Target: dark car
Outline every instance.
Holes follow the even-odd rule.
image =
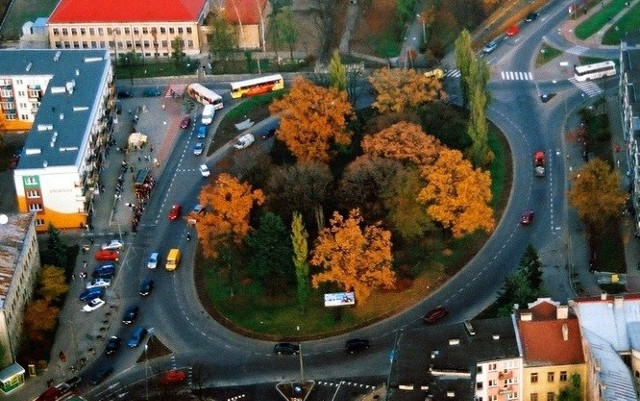
[[[188,128],[191,124],[191,118],[188,116],[182,119],[180,124],[180,128],[184,129]]]
[[[134,97],[134,95],[131,91],[125,90],[121,90],[117,92],[117,96],[120,98],[130,98]]]
[[[369,349],[371,345],[370,341],[366,339],[360,339],[354,338],[356,339],[351,339],[347,340],[345,344],[345,348],[346,352],[353,354],[357,352],[363,351]]]
[[[105,264],[99,266],[95,268],[92,274],[93,279],[94,278],[112,278],[115,274],[116,267],[115,264]]]
[[[274,353],[280,355],[295,355],[299,353],[300,349],[299,345],[297,344],[290,343],[286,342],[283,342],[275,344],[274,349]]]
[[[534,212],[531,210],[526,210],[522,215],[520,220],[520,224],[524,226],[530,225],[533,221],[534,217]]]
[[[148,88],[143,90],[143,97],[157,97],[161,95],[161,93],[160,89],[156,88]]]
[[[203,125],[199,127],[197,135],[197,139],[202,139],[206,138],[207,134],[208,127],[205,125]]]
[[[126,310],[123,316],[122,322],[125,324],[129,324],[133,323],[136,319],[138,315],[139,311],[139,307],[135,305],[130,305]]]
[[[138,347],[144,339],[147,333],[147,329],[143,327],[139,326],[137,326],[134,330],[131,337],[129,339],[127,343],[128,347],[133,348]]]
[[[116,336],[111,336],[107,341],[105,350],[105,354],[107,355],[111,355],[116,353],[119,349],[122,341],[120,337]]]
[[[263,140],[267,140],[271,138],[275,135],[276,131],[276,129],[274,128],[272,128],[270,129],[262,135],[262,138]]]
[[[527,15],[525,19],[526,22],[531,22],[537,19],[538,15],[538,13],[532,12],[528,14]]]
[[[443,318],[448,315],[448,311],[443,307],[439,307],[428,311],[423,318],[426,323],[431,324],[435,323]]]
[[[154,286],[154,281],[151,279],[145,279],[141,284],[139,293],[141,296],[145,296],[149,295],[152,291]]]
[[[114,368],[111,366],[105,366],[100,368],[91,376],[90,380],[91,384],[96,385],[100,384],[103,381],[113,372]]]
[[[95,288],[88,289],[82,292],[79,296],[80,301],[87,302],[97,298],[103,298],[105,293],[105,289],[102,287],[93,287]]]

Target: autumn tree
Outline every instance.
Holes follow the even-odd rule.
[[[467,78],[467,85],[469,92],[470,115],[467,132],[472,141],[472,145],[468,151],[469,157],[477,167],[487,167],[493,160],[494,156],[488,145],[488,124],[486,118],[486,112],[488,97],[486,86],[490,73],[486,60],[475,57],[471,60],[469,74]]]
[[[338,50],[334,50],[329,66],[328,70],[330,86],[340,91],[345,91],[347,84],[346,80],[347,78],[347,72],[345,66],[342,64],[339,52]]]
[[[427,229],[431,228],[432,222],[428,215],[424,211],[423,205],[416,198],[425,184],[416,167],[410,166],[398,170],[397,174],[392,178],[390,184],[384,188],[382,195],[382,201],[388,211],[386,219],[394,229],[394,233],[399,235],[404,239],[409,240],[422,236]]]
[[[284,142],[298,161],[304,163],[316,160],[327,163],[332,157],[332,145],[349,145],[351,141],[351,134],[346,128],[347,120],[353,113],[351,105],[348,101],[346,92],[341,92],[333,88],[326,88],[320,87],[301,77],[296,77],[289,93],[279,100],[274,101],[269,107],[271,114],[280,114],[280,126],[277,132],[277,137]]]
[[[37,293],[43,298],[49,302],[54,302],[59,300],[59,298],[67,292],[69,287],[66,283],[65,276],[65,270],[62,268],[49,265],[44,265],[39,274],[39,283]]]
[[[427,204],[427,211],[431,217],[445,228],[450,230],[456,239],[480,229],[489,232],[494,229],[495,223],[492,210],[488,203],[492,200],[491,187],[491,180],[489,172],[483,172],[480,168],[474,169],[470,162],[464,159],[462,153],[457,150],[443,149],[433,165],[422,167],[421,174],[427,181],[427,186],[421,190],[418,196],[418,200]]]
[[[572,186],[568,194],[570,203],[575,207],[579,216],[588,226],[591,231],[598,230],[604,227],[610,220],[618,215],[625,204],[628,196],[620,187],[620,174],[604,161],[596,158],[591,160],[579,169],[575,171],[571,178]]]
[[[468,78],[470,74],[470,70],[472,61],[475,57],[472,47],[471,36],[465,28],[455,41],[454,46],[455,63],[457,68],[460,72],[460,77],[463,95],[463,104],[465,108],[468,103],[469,90],[468,83]]]
[[[439,140],[432,136],[424,133],[419,125],[405,122],[400,122],[371,136],[366,136],[362,142],[362,148],[365,154],[390,158],[405,162],[409,162],[419,166],[430,165],[435,161],[442,147]]]
[[[55,327],[60,310],[56,307],[51,305],[46,299],[38,299],[27,304],[25,308],[23,317],[24,321],[24,327],[26,335],[32,340],[36,341],[40,341],[44,340],[46,335],[52,331]]]
[[[293,263],[295,268],[297,284],[297,298],[299,307],[302,311],[306,311],[308,298],[310,291],[309,264],[308,261],[308,233],[305,227],[300,213],[294,211],[291,226],[291,240],[293,248]]]
[[[374,71],[368,79],[377,94],[373,106],[380,113],[403,112],[408,109],[414,109],[421,105],[439,100],[446,97],[441,80],[435,77],[428,77],[423,74],[412,69],[399,69],[381,68]]]
[[[260,189],[253,190],[249,184],[239,182],[235,177],[223,173],[218,176],[213,184],[209,184],[203,187],[198,197],[199,203],[207,208],[208,212],[203,215],[192,215],[188,216],[199,220],[196,229],[204,256],[214,258],[218,257],[218,246],[230,240],[239,245],[250,230],[249,221],[250,214],[254,204],[261,205],[264,201],[264,195]]]
[[[319,287],[321,283],[334,283],[342,290],[355,292],[356,299],[363,301],[368,298],[373,290],[380,288],[391,289],[395,287],[395,275],[392,270],[391,233],[381,228],[377,224],[361,228],[362,219],[358,209],[353,209],[346,220],[338,212],[334,212],[333,217],[330,221],[331,227],[325,228],[316,241],[312,254],[311,264],[323,268],[323,271],[312,276],[312,283],[315,288]]]
[[[272,294],[287,287],[293,280],[292,246],[289,237],[289,233],[281,218],[273,213],[267,213],[260,218],[258,227],[246,239],[250,256],[248,271],[251,277],[255,279]]]

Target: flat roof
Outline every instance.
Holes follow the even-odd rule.
[[[0,76],[28,77],[32,80],[40,76],[42,83],[47,82],[46,87],[41,99],[41,103],[33,125],[23,148],[17,170],[61,166],[74,166],[79,163],[80,149],[86,133],[91,123],[90,117],[101,98],[97,96],[110,67],[110,58],[107,50],[36,50],[8,49],[0,51]]]
[[[49,18],[49,24],[72,23],[93,23],[116,22],[120,23],[149,22],[194,22],[199,20],[206,4],[206,0],[138,0],[134,1],[124,0],[97,1],[93,0],[61,0]]]
[[[14,214],[4,214],[8,219],[7,224],[0,224],[0,308],[4,308],[4,303],[12,282],[18,260],[25,244],[25,239],[33,218],[33,214],[16,213]]]

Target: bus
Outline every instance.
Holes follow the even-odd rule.
[[[181,254],[179,249],[174,248],[169,251],[167,258],[166,264],[165,265],[165,269],[168,271],[174,271],[178,266],[180,262],[180,258]]]
[[[231,98],[238,98],[262,94],[273,91],[284,89],[284,82],[283,77],[280,74],[272,75],[231,83]]]
[[[209,104],[213,105],[215,110],[223,108],[223,102],[222,97],[213,91],[209,89],[198,83],[190,84],[187,88],[187,93],[201,104],[205,105]]]
[[[592,64],[583,65],[574,67],[574,76],[577,82],[581,82],[616,75],[616,67],[614,62],[609,60],[609,61],[600,62]]]

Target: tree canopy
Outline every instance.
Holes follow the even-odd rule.
[[[69,287],[66,282],[65,277],[65,272],[64,268],[46,265],[42,267],[39,276],[39,283],[38,292],[40,296],[49,302],[58,301],[62,295],[66,293]]]
[[[399,122],[371,136],[366,136],[362,142],[362,147],[365,154],[390,158],[404,162],[410,162],[417,166],[431,165],[437,158],[442,146],[439,140],[432,136],[424,133],[419,125],[405,122]]]
[[[298,212],[294,212],[291,227],[291,240],[293,248],[293,261],[296,273],[297,289],[297,294],[298,304],[301,310],[305,311],[307,305],[308,297],[310,290],[310,284],[308,256],[308,233],[302,220],[302,216]]]
[[[426,77],[424,74],[412,69],[398,69],[382,68],[374,71],[370,76],[369,81],[377,94],[373,107],[380,113],[404,112],[405,110],[414,109],[424,104],[446,98],[441,81],[435,77]]]

